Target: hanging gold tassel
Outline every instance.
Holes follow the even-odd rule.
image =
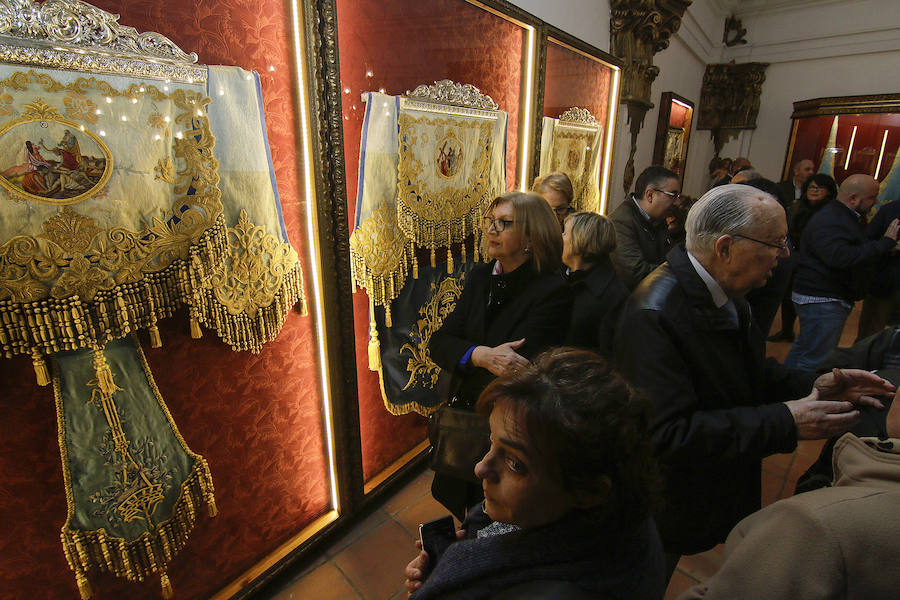
[[[449,230],[448,232],[448,236],[447,259],[447,274],[452,275],[454,270],[451,243],[452,245],[452,240]]]
[[[81,600],[90,600],[92,597],[92,590],[88,580],[83,572],[79,571],[76,574],[76,580]]]
[[[218,512],[217,513],[217,508],[214,497],[210,494],[207,499],[207,512],[209,517],[213,517],[217,516]]]
[[[161,587],[162,591],[162,597],[167,600],[171,599],[174,595],[174,591],[171,584],[170,580],[166,572],[162,572],[160,576]]]
[[[430,264],[433,269],[436,265],[436,256],[435,249],[433,246],[430,250]]]
[[[369,331],[368,354],[368,366],[371,371],[379,371],[382,367],[380,355],[380,346],[375,318],[374,307],[374,301],[370,298],[370,320]]]
[[[412,263],[413,279],[418,279],[419,272],[418,268],[418,264],[415,246],[410,241],[410,245],[408,253],[412,258]]]
[[[200,327],[199,323],[196,318],[191,317],[190,322],[190,334],[193,339],[198,339],[202,338],[202,331]]]
[[[152,325],[149,329],[150,342],[152,348],[160,348],[162,345],[161,336],[158,328],[156,325]]]
[[[43,356],[37,348],[33,348],[32,351],[33,364],[35,372],[37,383],[40,386],[47,386],[50,382],[50,378],[47,366]]]

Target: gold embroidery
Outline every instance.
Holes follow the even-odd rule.
[[[168,563],[184,546],[199,514],[199,508],[204,505],[210,518],[217,515],[213,482],[207,461],[200,455],[191,451],[179,431],[157,387],[140,345],[135,338],[138,356],[154,396],[181,447],[194,461],[193,467],[181,487],[181,493],[172,509],[170,519],[160,522],[131,542],[109,535],[106,530],[82,531],[74,528],[71,523],[75,517],[75,500],[71,474],[66,466],[62,469],[67,503],[67,519],[61,530],[62,545],[70,568],[75,572],[78,585],[83,597],[90,598],[90,587],[85,573],[93,567],[132,581],[141,581],[151,574],[160,573],[164,587],[168,580],[165,570]],[[69,464],[65,420],[59,375],[52,377],[58,425],[58,442],[63,466]],[[128,501],[123,508],[125,514],[132,514],[129,508],[140,504],[135,501]]]
[[[462,292],[465,278],[465,273],[458,278],[448,277],[441,281],[439,287],[433,282],[430,287],[431,298],[419,310],[419,318],[410,332],[411,343],[404,344],[400,349],[401,354],[407,351],[412,355],[407,364],[409,379],[403,390],[414,386],[431,389],[436,385],[440,374],[440,367],[430,358],[429,345],[433,333],[439,329],[447,315],[453,310]],[[433,411],[417,405],[415,409],[423,414]]]
[[[173,119],[183,131],[171,141],[174,160],[166,156],[164,173],[174,192],[172,207],[138,232],[121,227],[102,229],[96,222],[67,206],[42,225],[42,234],[17,236],[0,245],[0,353],[8,358],[17,354],[32,354],[36,364],[42,354],[100,345],[142,327],[153,331],[158,319],[170,317],[181,304],[187,304],[192,322],[216,329],[220,337],[234,349],[258,352],[263,344],[276,336],[294,302],[301,301],[301,314],[307,314],[300,263],[286,242],[269,248],[269,257],[245,257],[246,249],[229,247],[218,183],[218,163],[213,156],[214,140],[205,111],[209,99],[197,92],[177,88],[169,96],[150,84],[133,84],[121,92],[102,80],[84,77],[63,85],[45,73],[18,72],[0,81],[0,87],[21,91],[36,83],[47,92],[69,92],[72,96],[92,91],[115,97],[171,101],[177,109]],[[267,289],[259,295],[244,290],[237,295],[253,315],[235,311],[236,304],[225,307],[209,289],[209,278],[226,263],[246,270],[229,276],[235,281],[257,272],[249,266],[257,258],[267,265]],[[30,119],[60,119],[58,109],[37,98],[25,108]],[[98,185],[96,195],[106,194],[107,187]],[[168,121],[159,115],[160,127],[168,127]],[[281,279],[281,288],[273,290],[275,278]],[[16,201],[20,195],[4,189]]]
[[[87,123],[93,124],[97,122],[97,117],[96,113],[97,107],[95,103],[86,97],[83,93],[71,92],[63,99],[66,110],[66,116],[75,119],[83,120]]]
[[[393,206],[388,201],[384,201],[372,212],[371,216],[354,229],[350,239],[351,269],[354,284],[365,289],[375,305],[385,306],[388,316],[390,313],[390,301],[396,298],[402,288],[408,273],[408,258],[413,252],[403,231],[398,227]]]
[[[599,149],[592,147],[596,132],[554,132],[553,152],[551,162],[551,171],[565,171],[572,180],[574,195],[573,209],[579,211],[599,212],[599,189],[593,184],[595,175],[591,170],[595,154]]]
[[[258,226],[254,226],[249,220],[245,211],[241,210],[237,226],[228,228],[229,259],[214,272],[207,285],[230,314],[246,313],[249,317],[255,317],[260,308],[270,306],[281,287],[284,276],[294,268],[298,260],[297,254],[292,248]]]
[[[397,220],[401,228],[415,244],[433,251],[440,246],[463,242],[468,235],[477,235],[480,230],[480,219],[484,206],[495,192],[490,184],[490,161],[493,125],[490,121],[474,122],[442,117],[436,118],[421,117],[415,118],[406,113],[399,115],[400,139],[399,151]],[[476,153],[471,162],[469,177],[455,186],[448,184],[436,191],[428,183],[430,177],[424,176],[424,167],[413,151],[420,143],[419,137],[425,133],[426,128],[432,128],[436,139],[447,140],[450,132],[457,132],[452,138],[459,143],[455,136],[466,131],[477,135]],[[455,168],[462,169],[458,163]]]
[[[175,166],[170,156],[164,159],[160,159],[154,170],[156,174],[154,178],[156,180],[162,180],[173,185],[175,182]]]

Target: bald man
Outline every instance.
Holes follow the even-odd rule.
[[[803,184],[814,172],[814,162],[808,159],[802,159],[795,162],[792,168],[792,177],[783,181],[778,184],[778,188],[779,194],[778,198],[780,202],[787,210],[794,202],[800,198]]]
[[[812,218],[804,230],[800,242],[800,254],[795,276],[792,297],[800,322],[799,335],[785,361],[785,366],[814,371],[839,341],[846,320],[855,301],[863,298],[875,274],[875,268],[879,260],[889,253],[898,251],[897,239],[900,222],[894,218],[880,238],[868,240],[859,218],[870,211],[876,200],[879,188],[878,183],[870,175],[856,174],[847,177],[841,185],[836,199],[819,210]]]

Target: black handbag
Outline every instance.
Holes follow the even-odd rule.
[[[432,446],[431,453],[431,469],[438,473],[467,481],[480,482],[474,473],[474,467],[490,449],[490,432],[487,417],[471,411],[444,405],[429,417],[428,436]]]

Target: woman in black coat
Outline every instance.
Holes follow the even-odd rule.
[[[497,376],[515,373],[529,365],[532,358],[547,348],[564,342],[572,300],[571,293],[561,272],[562,239],[558,222],[548,204],[538,194],[523,192],[508,192],[494,199],[486,211],[483,223],[482,245],[490,263],[478,265],[467,275],[464,289],[456,306],[430,341],[430,353],[433,360],[452,375],[449,403],[451,407],[473,410],[480,392]],[[467,509],[482,499],[481,487],[472,482],[448,477],[437,473],[432,488],[433,496],[461,519]]]
[[[799,243],[804,228],[814,214],[825,205],[837,197],[837,185],[832,177],[823,173],[817,173],[808,178],[802,185],[800,198],[793,203],[788,212],[789,236],[793,243],[792,254],[787,260],[796,261],[795,255],[799,249]],[[792,281],[781,304],[782,314],[782,326],[780,332],[769,337],[768,341],[784,342],[794,342],[794,324],[796,315],[791,296]]]
[[[564,224],[563,241],[563,261],[568,269],[568,281],[574,297],[567,340],[567,344],[592,349],[608,357],[612,355],[612,346],[620,309],[630,293],[615,272],[609,256],[616,246],[616,233],[611,221],[602,215],[588,212],[576,212],[567,217]]]

